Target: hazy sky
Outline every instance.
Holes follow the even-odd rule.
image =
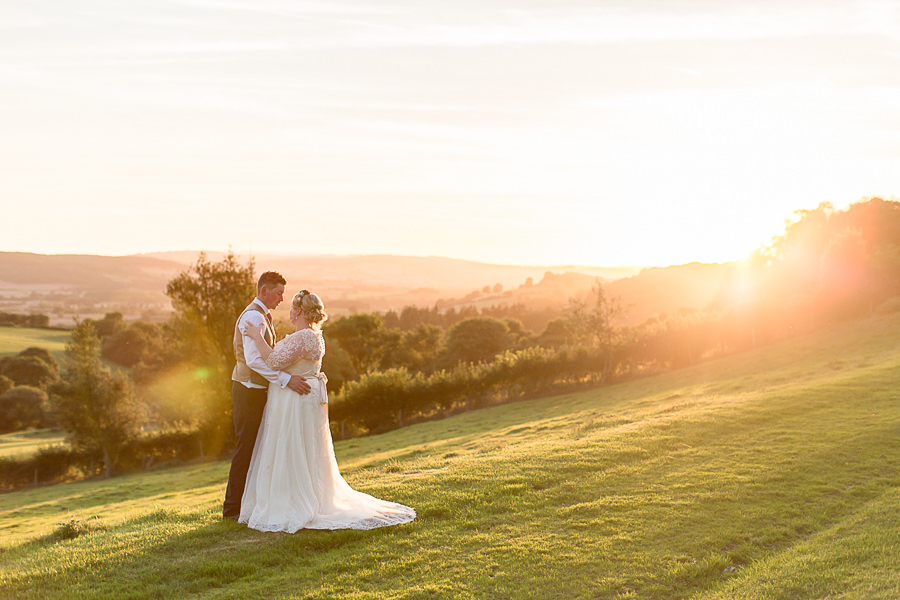
[[[0,0],[0,251],[118,254],[183,249],[226,250],[229,244],[240,254],[270,252],[438,255],[490,262],[540,264],[659,265],[739,259],[780,232],[793,211],[829,201],[840,207],[868,196],[900,197],[900,1],[839,0],[656,1],[518,0],[128,0]]]

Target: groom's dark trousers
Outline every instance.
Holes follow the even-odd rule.
[[[233,419],[237,440],[228,480],[223,507],[223,518],[239,519],[241,502],[254,447],[267,398],[267,389],[248,388],[238,381],[232,381]]]

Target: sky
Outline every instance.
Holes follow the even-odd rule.
[[[830,201],[838,209],[869,196],[900,197],[900,1],[836,0],[476,0],[0,0],[0,251],[118,255],[173,250],[233,250],[240,255],[268,253],[430,255],[506,264],[663,265],[740,260],[780,233],[796,211]]]

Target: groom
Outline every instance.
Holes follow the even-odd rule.
[[[286,282],[282,275],[273,271],[267,271],[260,276],[257,286],[257,296],[242,313],[236,323],[233,341],[236,364],[232,376],[233,419],[237,440],[228,480],[223,507],[223,518],[237,520],[240,515],[242,497],[253,450],[267,397],[267,389],[270,382],[293,390],[301,394],[309,393],[310,385],[302,378],[268,368],[251,338],[241,333],[251,327],[259,329],[268,344],[274,347],[275,335],[270,310],[275,309],[283,300]]]

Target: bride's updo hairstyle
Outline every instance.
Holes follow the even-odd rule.
[[[324,308],[324,304],[319,296],[306,290],[302,290],[293,297],[292,303],[292,307],[300,312],[304,318],[308,321],[311,326],[320,327],[328,318]]]

